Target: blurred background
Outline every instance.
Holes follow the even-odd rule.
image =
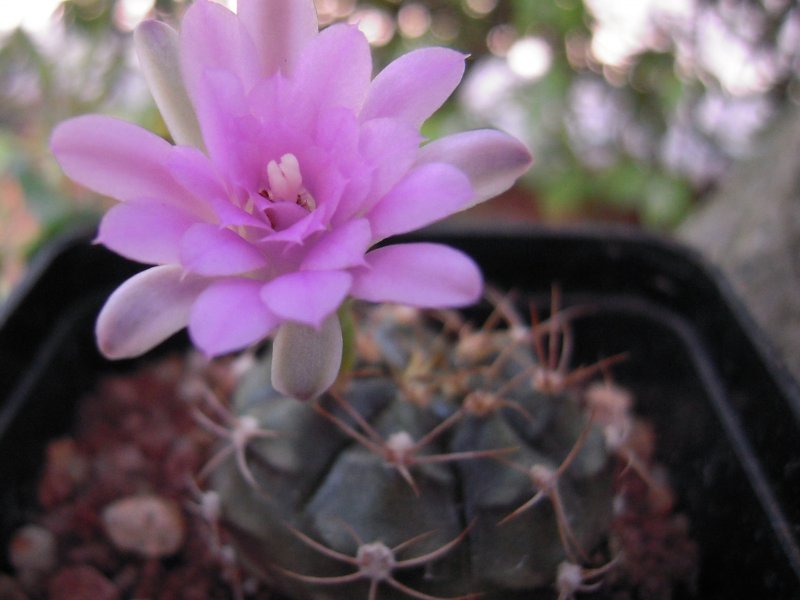
[[[787,108],[800,101],[800,8],[788,0],[409,0],[315,0],[322,26],[340,20],[358,23],[373,45],[377,70],[402,53],[419,46],[446,45],[470,53],[465,81],[443,110],[426,124],[425,135],[436,136],[464,129],[491,126],[505,130],[527,142],[537,161],[530,173],[491,210],[542,221],[620,221],[669,232],[701,208],[732,164],[750,154],[760,132]],[[131,44],[131,31],[142,19],[156,16],[174,24],[189,0],[1,0],[0,5],[0,297],[20,276],[26,255],[66,223],[95,218],[107,201],[71,184],[61,174],[47,148],[49,133],[60,120],[79,113],[96,112],[120,116],[167,135],[142,79]]]

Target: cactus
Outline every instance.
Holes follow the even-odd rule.
[[[466,55],[444,48],[418,49],[393,61],[373,78],[368,39],[356,27],[337,22],[320,33],[313,0],[239,0],[237,14],[207,0],[197,0],[186,10],[179,33],[161,22],[142,22],[134,36],[147,78],[176,146],[136,126],[98,115],[83,115],[60,124],[50,144],[65,173],[78,183],[121,201],[101,221],[97,241],[133,260],[154,265],[125,281],[110,297],[97,317],[96,336],[101,353],[112,359],[137,357],[186,326],[193,344],[208,357],[227,355],[272,339],[272,351],[246,376],[231,403],[209,392],[193,413],[199,425],[219,439],[219,446],[191,487],[193,511],[209,521],[209,548],[228,572],[238,599],[244,586],[234,554],[269,584],[299,598],[471,598],[476,592],[501,595],[555,585],[564,599],[595,588],[616,563],[609,542],[616,470],[621,463],[649,486],[658,486],[634,444],[626,396],[609,389],[582,395],[583,383],[621,357],[568,372],[573,345],[568,312],[560,312],[556,293],[548,321],[526,324],[509,301],[499,298],[484,325],[476,330],[455,312],[426,313],[394,307],[357,308],[356,327],[343,326],[342,304],[351,301],[394,302],[422,307],[465,307],[479,299],[484,284],[477,264],[458,250],[432,243],[385,243],[484,201],[510,188],[531,164],[530,150],[512,136],[491,130],[464,132],[421,145],[420,127],[454,91],[464,72]]]
[[[501,298],[481,329],[475,329],[459,313],[427,313],[400,307],[357,308],[356,362],[351,372],[327,394],[310,404],[283,397],[268,384],[270,354],[263,358],[265,368],[251,369],[236,393],[230,415],[214,410],[225,444],[206,472],[222,506],[221,522],[248,568],[291,596],[307,598],[467,598],[477,591],[484,597],[509,597],[512,592],[559,584],[563,597],[591,587],[577,575],[603,573],[612,508],[615,457],[634,458],[621,442],[608,443],[609,418],[579,394],[587,378],[622,357],[612,357],[594,366],[567,372],[572,340],[567,312],[558,310],[557,295],[550,320],[525,325],[510,301]],[[233,433],[244,422],[246,433]]]

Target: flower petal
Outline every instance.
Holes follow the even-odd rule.
[[[377,199],[387,193],[409,170],[414,163],[417,156],[422,138],[417,129],[402,121],[395,119],[381,118],[365,122],[361,129],[361,138],[359,142],[359,148],[363,156],[367,158],[374,170],[372,187],[370,191],[370,196]],[[391,143],[386,142],[391,139]]]
[[[320,330],[300,324],[289,322],[282,324],[277,333],[273,345],[273,356],[271,374],[273,388],[285,395],[302,400],[312,400],[324,392],[334,383],[340,368],[343,349],[343,340],[342,331],[338,315],[334,314],[325,320]]]
[[[354,278],[351,293],[353,297],[375,302],[395,302],[414,306],[433,308],[462,306],[475,303],[482,293],[482,279],[479,269],[471,259],[461,252],[443,245],[426,243],[389,245],[366,254],[367,266],[352,271]]]
[[[196,197],[198,208],[202,208],[201,220],[225,226],[246,226],[260,228],[268,228],[264,219],[260,219],[233,204],[225,187],[218,174],[214,165],[207,156],[195,148],[183,146],[175,146],[172,150],[166,165],[173,177],[185,189]]]
[[[182,78],[179,55],[179,37],[177,32],[161,21],[148,20],[141,23],[134,31],[134,44],[144,76],[165,123],[176,143],[203,148],[203,142],[196,116]]]
[[[527,171],[532,162],[531,154],[523,144],[509,135],[493,130],[478,130],[451,135],[429,143],[422,147],[418,156],[417,164],[436,162],[442,162],[454,165],[468,176],[475,192],[470,206],[496,196],[511,187],[515,180]]]
[[[197,0],[188,9],[183,18],[179,36],[181,67],[184,82],[190,97],[196,105],[205,92],[203,85],[204,74],[209,70],[229,70],[237,77],[245,90],[251,89],[255,83],[266,75],[254,43],[241,22],[236,15],[218,3],[207,0]]]
[[[287,242],[294,245],[301,245],[311,236],[321,231],[325,230],[326,226],[324,221],[325,215],[320,209],[307,213],[304,217],[285,229],[272,232],[266,235],[262,241],[266,243],[277,244],[282,245]]]
[[[365,219],[358,219],[349,222],[323,235],[306,253],[300,269],[309,270],[327,270],[344,269],[364,264],[364,255],[370,245],[372,237],[369,222]]]
[[[293,202],[282,202],[278,201],[273,203],[263,211],[276,231],[282,231],[292,227],[302,220],[309,217],[309,211],[303,207]]]
[[[354,25],[337,24],[324,29],[305,46],[297,62],[294,79],[297,83],[295,90],[295,103],[299,112],[315,113],[322,105],[327,109],[341,107],[356,111],[360,109],[364,101],[370,83],[372,62],[369,44],[361,31]]]
[[[394,235],[411,231],[432,223],[463,209],[473,196],[472,188],[466,176],[456,168],[443,164],[427,164],[414,169],[389,192],[367,215],[375,241]]]
[[[96,326],[96,336],[100,350],[107,358],[116,359],[135,357],[149,350],[187,325],[191,305],[207,284],[206,280],[191,276],[187,277],[181,268],[175,265],[164,265],[148,269],[127,280],[111,295],[99,315]]]
[[[290,122],[294,125],[293,113],[292,92],[295,83],[281,73],[277,73],[258,82],[247,96],[249,111],[263,122],[270,124],[270,130],[278,130],[279,137],[283,137],[282,129]]]
[[[406,123],[396,119],[381,118],[364,123],[359,129],[355,147],[343,149],[336,148],[330,153],[339,160],[339,166],[347,181],[347,186],[330,218],[331,224],[337,226],[357,216],[362,216],[378,202],[409,170],[414,164],[422,138],[417,130]],[[346,165],[341,158],[346,155],[350,160]]]
[[[179,259],[179,250],[181,237],[197,220],[194,216],[184,211],[157,201],[132,201],[119,204],[111,208],[101,221],[96,241],[125,257],[140,262],[155,264],[177,263]]]
[[[258,141],[260,129],[256,120],[250,112],[246,95],[240,80],[231,72],[224,70],[207,70],[197,85],[202,95],[194,100],[204,140],[211,160],[230,183],[248,190],[254,190],[258,184],[261,170],[265,167],[261,150]]]
[[[290,74],[302,49],[318,33],[318,22],[313,0],[303,0],[270,2],[263,0],[239,0],[237,10],[239,18],[257,47],[258,55],[262,62],[266,75],[271,75],[280,70],[286,74]]]
[[[382,117],[390,117],[403,119],[418,129],[426,119],[436,111],[454,91],[464,74],[466,56],[453,50],[444,48],[424,48],[407,53],[389,64],[373,81],[361,114],[361,121]]]
[[[191,311],[189,322],[189,332],[193,343],[209,356],[219,355],[244,348],[265,338],[277,327],[280,321],[262,302],[260,296],[260,289],[263,284],[259,280],[238,278],[227,278],[213,283],[198,297]]]
[[[180,261],[184,268],[191,272],[206,276],[220,276],[241,274],[258,269],[266,265],[266,258],[256,247],[229,229],[206,223],[196,223],[185,232],[180,245]]]
[[[56,127],[51,139],[51,148],[66,175],[75,181],[101,194],[125,201],[144,197],[157,199],[188,208],[190,204],[189,195],[173,179],[164,164],[172,147],[168,142],[145,129],[118,119],[97,115],[86,115],[67,120]]]
[[[320,327],[325,319],[337,310],[349,292],[352,278],[349,274],[341,271],[299,271],[276,278],[262,287],[261,297],[269,309],[284,319],[299,322],[316,328]]]
[[[173,178],[188,191],[197,196],[203,198],[227,196],[225,189],[217,174],[213,164],[204,153],[195,147],[183,146],[173,146],[165,163],[165,165]]]

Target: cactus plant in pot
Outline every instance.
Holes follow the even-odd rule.
[[[672,514],[673,492],[653,462],[653,435],[633,414],[630,394],[613,382],[625,348],[577,364],[577,323],[599,309],[590,302],[563,309],[555,288],[545,317],[540,297],[483,291],[480,270],[463,252],[431,241],[386,242],[506,190],[529,165],[529,152],[511,137],[490,130],[459,134],[420,145],[419,125],[452,93],[463,72],[464,56],[443,48],[418,50],[396,60],[372,80],[368,43],[356,28],[338,24],[318,33],[311,0],[240,0],[237,15],[210,1],[198,0],[188,10],[178,33],[158,22],[143,23],[135,35],[144,70],[176,146],[128,123],[100,116],[82,116],[64,123],[53,133],[52,149],[68,176],[119,201],[99,225],[97,240],[126,258],[156,265],[129,278],[109,298],[96,321],[97,344],[109,359],[139,356],[187,325],[191,341],[207,358],[245,350],[228,374],[238,373],[235,386],[186,366],[182,402],[192,421],[217,442],[192,475],[168,483],[194,497],[194,511],[205,523],[204,554],[228,571],[234,596],[271,589],[296,598],[507,598],[546,589],[564,598],[626,582],[657,595],[691,587],[692,561],[661,578],[651,570],[638,575],[654,554],[666,563],[693,553],[685,528]],[[166,536],[182,507],[167,508],[149,490],[137,489],[103,511],[102,528],[117,549],[142,555],[141,578],[159,567],[161,557],[177,553],[182,535]],[[48,555],[47,544],[29,530],[16,539],[16,564],[31,546]],[[478,320],[454,310],[483,298],[491,304]],[[647,544],[628,534],[631,520],[650,523]],[[67,449],[69,472],[83,480],[82,472]],[[124,588],[125,573],[118,572],[113,583]],[[239,585],[243,572],[255,588]]]
[[[70,308],[44,349],[35,384],[17,386],[28,402],[2,440],[8,461],[3,467],[7,481],[15,481],[13,452],[30,461],[44,449],[20,451],[18,438],[48,438],[43,475],[33,486],[42,511],[15,507],[13,486],[5,490],[6,517],[16,529],[10,555],[32,595],[99,594],[107,587],[122,597],[176,593],[176,584],[186,597],[231,586],[231,594],[281,589],[289,597],[460,597],[480,589],[489,597],[522,597],[532,590],[571,589],[637,587],[620,577],[648,556],[640,547],[636,559],[622,560],[624,518],[654,507],[670,489],[638,452],[648,444],[609,446],[606,437],[620,423],[633,427],[628,393],[601,378],[591,386],[586,376],[623,358],[617,354],[586,370],[549,360],[549,332],[554,323],[559,351],[580,335],[583,319],[569,307],[530,327],[517,313],[519,304],[502,297],[471,313],[440,311],[428,314],[397,306],[357,307],[357,322],[362,323],[356,365],[318,400],[302,402],[275,391],[269,382],[271,352],[215,361],[159,353],[98,382],[90,327],[100,294],[89,294]],[[694,551],[682,521],[661,505],[644,520],[673,532],[671,537],[651,542],[674,560]],[[695,571],[694,557],[682,573],[663,563],[662,591]],[[220,569],[213,586],[185,562]],[[76,408],[65,408],[82,393],[71,386],[95,389]],[[59,412],[71,413],[74,429],[64,432]],[[47,430],[40,431],[36,411],[48,413]],[[45,383],[52,376],[72,382],[70,386]],[[542,293],[524,295],[538,308]],[[632,504],[619,511],[622,497]],[[19,466],[29,480],[31,467]],[[186,572],[199,581],[186,582]]]
[[[797,584],[796,545],[790,529],[795,481],[783,465],[791,464],[796,430],[788,416],[799,397],[793,384],[780,374],[713,273],[680,248],[625,231],[532,231],[500,234],[425,234],[469,252],[496,285],[517,289],[519,311],[533,303],[541,315],[539,333],[547,330],[551,280],[560,279],[574,347],[570,369],[627,351],[625,360],[611,366],[612,388],[628,390],[635,401],[631,415],[650,424],[637,426],[637,458],[649,457],[647,446],[655,440],[655,456],[668,470],[650,467],[663,487],[650,488],[633,466],[613,477],[614,495],[626,498],[628,510],[615,513],[605,540],[582,551],[592,553],[584,567],[613,566],[590,583],[603,582],[600,598],[646,586],[652,596],[676,584],[673,597],[726,598],[767,592],[790,599]],[[0,327],[3,391],[0,415],[0,460],[3,543],[32,597],[76,597],[89,584],[88,597],[142,597],[223,597],[243,573],[242,557],[230,563],[233,522],[214,521],[214,486],[241,477],[233,457],[209,471],[210,459],[230,445],[199,425],[197,410],[222,423],[209,388],[222,400],[238,395],[240,405],[260,385],[254,373],[233,393],[242,366],[252,362],[251,356],[211,361],[185,358],[186,336],[179,336],[138,361],[108,361],[98,355],[93,329],[97,311],[113,287],[141,267],[118,258],[81,236],[37,264],[33,279],[5,306]],[[161,528],[184,527],[182,546],[156,558],[115,546],[102,515],[131,496],[145,506],[155,497],[177,510]],[[355,569],[332,560],[323,571],[302,570],[281,547],[280,562],[261,561],[260,576],[269,580],[259,588],[246,576],[237,589],[276,590],[281,567],[302,575],[349,575]],[[456,557],[445,554],[428,568],[402,569],[394,574],[401,583],[428,594],[445,593],[427,579]],[[286,431],[281,438],[254,440],[246,447],[246,466],[262,481],[264,465],[259,448],[277,441],[287,443],[295,433]],[[474,467],[515,469],[517,454],[475,458]],[[547,498],[501,526],[521,526],[520,519],[553,515]],[[460,418],[420,455],[431,454],[469,422]],[[275,493],[294,491],[260,486],[251,493],[276,511]],[[493,309],[488,305],[455,316],[480,324]],[[511,422],[530,423],[524,412],[509,404],[503,409]],[[581,386],[591,394],[608,390],[602,376]],[[532,483],[528,495],[489,523],[495,525],[533,497]],[[549,582],[535,592],[517,592],[518,597],[557,595]],[[411,464],[409,471],[419,489],[428,471]],[[675,511],[664,511],[664,495],[650,492],[672,490]],[[460,482],[462,464],[445,462],[441,466]],[[476,588],[467,568],[460,571],[462,590]],[[348,531],[344,516],[327,521],[334,531]],[[147,534],[137,540],[164,539],[158,529],[141,527]],[[334,437],[338,431],[318,414],[320,430]],[[558,488],[565,506],[575,508],[567,486]],[[367,596],[368,588],[343,588],[336,593]],[[357,453],[360,443],[342,434],[346,450]],[[323,408],[342,413],[337,400],[322,398]],[[569,525],[578,533],[581,516],[567,511]],[[744,418],[750,401],[758,404],[756,418]],[[336,591],[330,584],[318,583],[315,595]],[[401,560],[426,554],[413,546]],[[362,342],[363,361],[377,356]],[[315,562],[324,559],[309,546],[303,548]],[[615,455],[616,468],[623,471],[628,459]],[[687,574],[696,575],[693,589],[684,585]],[[418,499],[409,486],[412,501],[431,501],[423,492]],[[391,463],[385,469],[407,485]],[[401,321],[408,327],[409,311],[400,311]],[[376,371],[355,374],[375,381]],[[284,575],[286,587],[297,585],[292,576]],[[41,548],[49,549],[49,562],[41,560]],[[295,589],[292,597],[306,597],[307,592]],[[242,549],[250,542],[238,531]],[[378,598],[392,590],[381,584]],[[468,543],[479,519],[461,543]]]

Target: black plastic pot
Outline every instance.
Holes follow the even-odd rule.
[[[684,248],[628,230],[528,230],[490,234],[439,233],[435,239],[464,249],[480,263],[489,282],[547,307],[552,283],[559,282],[567,305],[582,304],[592,308],[574,321],[576,362],[586,363],[626,350],[631,358],[614,369],[615,380],[635,390],[638,412],[654,421],[659,441],[659,460],[668,466],[681,511],[689,516],[693,538],[700,544],[701,564],[694,598],[800,598],[800,389],[781,366],[721,277]],[[38,259],[29,277],[0,312],[0,543],[4,544],[29,513],[37,470],[45,441],[69,428],[73,403],[104,372],[130,367],[129,363],[108,363],[96,353],[92,328],[99,307],[114,287],[140,268],[86,242],[86,234],[64,240]],[[185,345],[185,335],[171,342]]]

